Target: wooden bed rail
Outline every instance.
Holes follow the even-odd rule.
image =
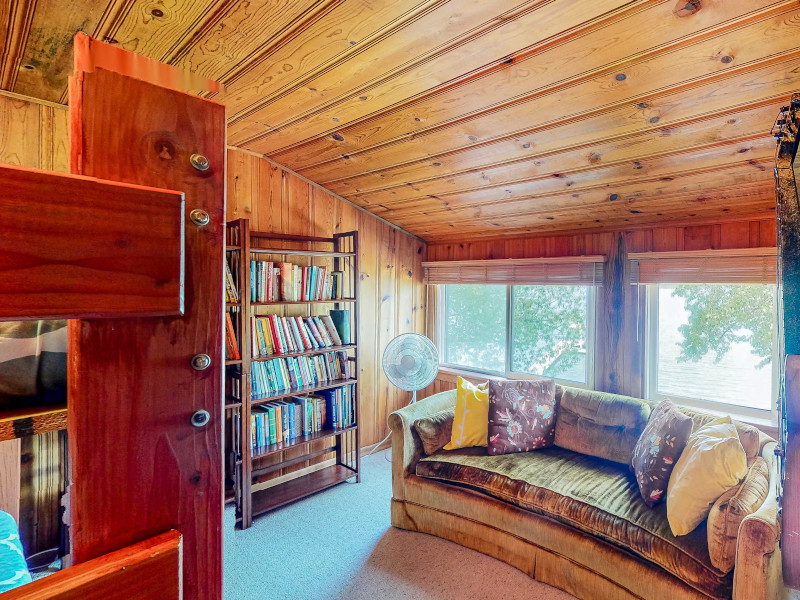
[[[172,600],[182,598],[182,539],[180,533],[173,530],[144,541],[58,572],[2,594],[3,600]]]

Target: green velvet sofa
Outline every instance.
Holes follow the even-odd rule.
[[[585,599],[709,599],[760,600],[786,597],[781,575],[779,514],[776,496],[778,475],[773,440],[750,426],[737,423],[741,440],[750,459],[762,455],[770,472],[770,491],[762,506],[742,521],[736,540],[736,560],[733,572],[723,574],[710,563],[705,524],[687,536],[674,537],[669,529],[664,502],[650,510],[641,499],[636,482],[624,461],[647,421],[652,405],[642,400],[558,386],[560,405],[555,446],[533,452],[489,457],[484,447],[426,453],[414,422],[435,415],[433,422],[448,426],[448,412],[455,409],[455,390],[439,393],[391,414],[393,494],[390,519],[395,527],[439,536],[509,563],[538,580]],[[687,410],[697,427],[717,417],[703,412]]]

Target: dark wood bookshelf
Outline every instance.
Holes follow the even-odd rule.
[[[276,401],[287,397],[311,393],[357,383],[357,378],[350,378],[348,379],[340,379],[332,380],[309,386],[303,386],[284,391],[274,395],[262,397],[253,397],[251,401],[251,405],[256,405]]]
[[[348,344],[346,345],[334,346],[301,352],[289,353],[255,357],[251,359],[254,362],[263,362],[278,358],[282,358],[304,356],[309,356],[323,354],[343,350],[355,349],[357,348],[356,344]]]
[[[358,231],[339,233],[330,238],[251,231],[247,218],[228,222],[227,254],[239,251],[239,272],[235,274],[240,286],[240,303],[225,303],[233,319],[241,356],[241,361],[226,361],[226,378],[238,378],[243,402],[226,395],[226,484],[230,484],[225,494],[235,502],[237,527],[249,528],[254,517],[352,478],[360,480],[360,444],[358,378],[337,379],[283,391],[267,397],[252,397],[252,363],[296,357],[310,357],[335,352],[346,352],[351,374],[358,374]],[[291,441],[251,449],[251,410],[254,406],[345,386],[353,389],[352,426],[324,430],[299,437]],[[275,314],[279,316],[318,316],[331,308],[350,309],[350,344],[267,356],[252,357],[251,318]],[[329,271],[343,271],[341,293],[346,297],[314,300],[256,302],[251,300],[250,279],[250,260],[265,260],[268,255],[301,266],[324,266]],[[253,485],[261,486],[274,477],[280,477],[280,483],[253,492]],[[286,469],[293,466],[304,467],[296,476]]]

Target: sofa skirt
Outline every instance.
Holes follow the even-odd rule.
[[[519,569],[535,579],[586,600],[706,600],[710,597],[694,589],[659,567],[625,550],[544,516],[530,512],[473,490],[410,475],[405,478],[405,500],[392,499],[391,510],[392,525],[398,528],[435,535],[501,560]]]

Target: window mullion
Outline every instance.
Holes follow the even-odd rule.
[[[511,371],[511,360],[512,342],[513,338],[512,333],[513,324],[512,315],[512,286],[507,284],[506,289],[506,342],[505,365],[505,377],[509,378]]]

